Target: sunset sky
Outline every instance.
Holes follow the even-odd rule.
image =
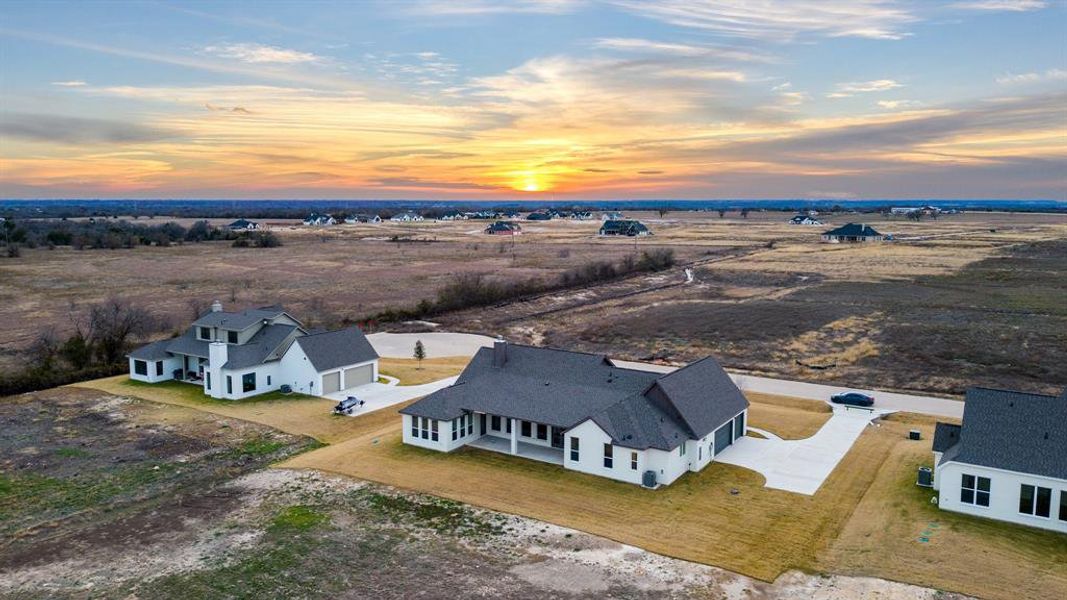
[[[366,2],[3,2],[0,12],[0,198],[712,199],[717,198],[1067,198],[1067,9],[1064,2],[1032,0],[912,1],[882,0],[662,0],[449,0]]]

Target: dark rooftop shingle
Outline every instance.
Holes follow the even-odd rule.
[[[373,360],[379,357],[361,330],[357,327],[350,327],[345,329],[334,331],[303,336],[297,338],[297,342],[317,371],[321,372],[327,370]]]

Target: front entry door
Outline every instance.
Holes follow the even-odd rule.
[[[486,435],[487,429],[487,415],[484,413],[480,415],[480,435]]]
[[[564,449],[563,431],[561,428],[553,426],[551,429],[551,446],[555,448]]]

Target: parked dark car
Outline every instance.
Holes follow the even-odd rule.
[[[346,414],[351,415],[358,408],[364,406],[364,401],[360,400],[353,396],[349,396],[344,400],[340,401],[335,407],[333,411],[336,414]]]
[[[869,407],[874,405],[874,397],[860,392],[848,392],[831,396],[831,403]]]

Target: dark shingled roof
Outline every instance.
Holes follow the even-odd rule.
[[[848,224],[826,232],[822,235],[835,236],[860,237],[866,237],[881,236],[882,234],[878,232],[870,226],[865,224],[848,223]]]
[[[300,334],[301,330],[294,325],[265,325],[250,339],[243,345],[227,345],[227,361],[223,367],[227,369],[240,369],[255,366],[273,360],[277,360],[289,346],[295,336]]]
[[[936,422],[933,444],[933,451],[942,453],[954,446],[958,443],[961,429],[960,425],[953,424],[942,422]]]
[[[190,327],[181,336],[172,339],[167,347],[167,351],[171,353],[188,355],[203,358],[208,358],[209,354],[209,342],[197,339],[195,333],[195,327]]]
[[[262,321],[275,318],[285,313],[284,309],[280,305],[249,309],[239,312],[208,312],[195,321],[192,326],[217,327],[229,330],[235,330],[239,331]]]
[[[136,349],[128,355],[131,358],[143,360],[154,361],[163,360],[171,357],[167,349],[170,344],[173,340],[168,339],[151,343]]]
[[[481,348],[454,385],[436,392],[403,409],[401,413],[441,420],[453,420],[469,410],[531,421],[568,429],[592,418],[618,445],[637,449],[654,448],[672,450],[689,437],[702,437],[747,407],[748,403],[716,361],[705,359],[668,375],[615,367],[605,356],[520,345],[506,344],[506,363],[501,367],[493,365],[494,348]]]
[[[1060,479],[1067,479],[1067,391],[1058,396],[982,388],[971,388],[966,395],[962,427],[958,444],[945,453],[941,462],[953,461]]]
[[[344,329],[323,333],[308,335],[297,338],[297,342],[308,357],[314,367],[319,372],[340,367],[373,360],[379,357],[361,330],[357,326]]]

